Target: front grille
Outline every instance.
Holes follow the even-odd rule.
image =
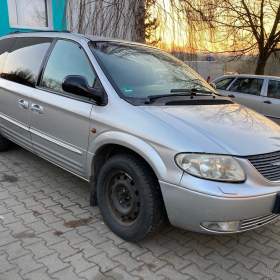
[[[251,163],[259,172],[260,174],[270,181],[280,181],[280,151],[276,152],[272,153],[259,155],[251,156],[247,157],[247,158]]]
[[[254,218],[243,220],[241,222],[239,230],[242,231],[252,229],[266,224],[273,221],[280,216],[277,214],[271,214],[265,216]]]

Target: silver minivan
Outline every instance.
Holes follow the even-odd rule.
[[[167,220],[173,225],[184,229],[207,233],[234,233],[256,228],[277,219],[280,212],[280,127],[265,117],[245,107],[235,103],[229,97],[222,97],[197,74],[182,62],[161,50],[140,44],[68,33],[48,32],[14,34],[0,39],[0,151],[5,151],[14,142],[43,158],[89,182],[91,187],[90,201],[92,205],[98,205],[105,222],[116,234],[126,240],[137,241],[158,230]]]
[[[220,94],[227,96],[231,98],[238,103],[242,104],[270,118],[279,124],[280,124],[280,77],[274,76],[251,75],[243,74],[237,75],[225,75],[218,78],[213,81],[213,83],[217,89]]]

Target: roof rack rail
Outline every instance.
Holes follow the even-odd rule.
[[[71,31],[67,30],[36,30],[24,31],[16,30],[9,33],[12,34],[27,33],[47,32],[52,32],[56,33],[54,32],[61,33],[71,33]]]

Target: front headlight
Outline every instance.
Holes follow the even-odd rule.
[[[178,154],[175,159],[178,166],[185,171],[190,174],[202,178],[212,180],[228,182],[241,182],[246,179],[245,174],[242,168],[239,164],[234,158],[230,156],[217,155],[205,154],[187,153]]]

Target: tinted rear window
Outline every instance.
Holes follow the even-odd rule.
[[[4,65],[8,52],[12,46],[12,45],[15,41],[15,39],[14,39],[8,38],[10,39],[6,39],[0,40],[0,73],[1,75]]]
[[[51,43],[52,39],[48,38],[17,38],[15,43],[12,47],[8,55],[7,55],[5,64],[2,72],[1,77],[24,85],[31,86],[35,86],[38,77],[39,71],[45,55]]]

